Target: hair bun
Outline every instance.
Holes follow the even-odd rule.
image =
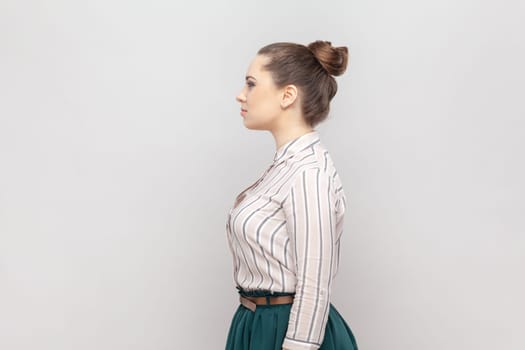
[[[340,47],[333,47],[330,41],[322,41],[318,40],[311,43],[307,46],[309,50],[313,53],[323,67],[330,75],[337,76],[342,75],[346,70],[348,62],[348,48],[344,46]]]

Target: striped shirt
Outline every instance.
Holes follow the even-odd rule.
[[[283,344],[284,348],[302,350],[318,349],[323,341],[329,309],[332,281],[338,270],[340,239],[342,233],[346,199],[341,182],[330,155],[320,141],[318,130],[314,130],[284,144],[276,150],[273,161],[258,180],[238,195],[229,213],[226,228],[229,246],[232,253],[234,270],[233,276],[236,284],[246,290],[263,289],[278,292],[296,292],[291,309],[286,336]]]

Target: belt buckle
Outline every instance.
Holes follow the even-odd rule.
[[[250,300],[242,296],[240,296],[240,303],[253,312],[255,312],[256,308],[256,304]]]

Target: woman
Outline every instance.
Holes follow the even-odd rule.
[[[329,154],[322,144],[315,126],[328,116],[330,102],[338,90],[334,76],[341,75],[346,69],[348,58],[347,47],[334,47],[328,41],[317,41],[306,46],[293,43],[275,43],[261,48],[249,67],[244,87],[236,99],[240,104],[244,125],[249,129],[270,131],[275,139],[276,147],[273,162],[257,181],[238,195],[228,217],[226,228],[234,266],[234,278],[240,297],[240,304],[229,327],[226,350],[301,350],[320,349],[357,350],[355,338],[346,322],[330,302],[332,280],[338,270],[340,239],[342,233],[346,199],[340,179]]]

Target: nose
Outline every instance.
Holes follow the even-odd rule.
[[[244,88],[236,97],[236,101],[240,102],[241,103],[246,101],[246,96],[244,94]]]

